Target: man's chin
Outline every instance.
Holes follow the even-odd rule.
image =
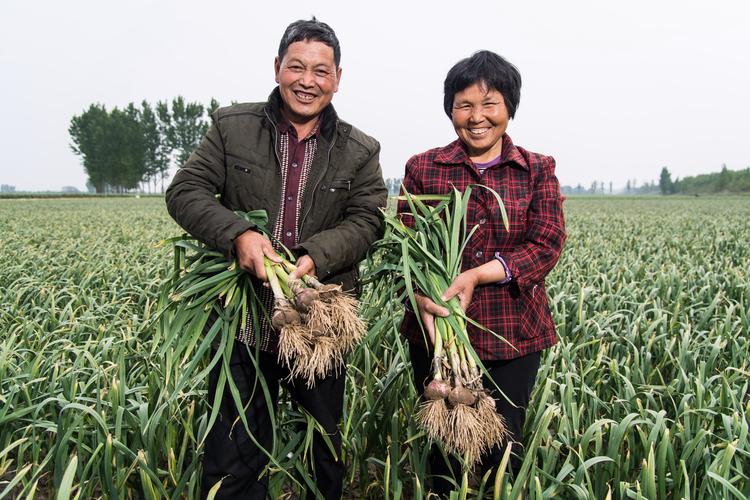
[[[301,109],[298,107],[294,107],[290,106],[292,115],[300,121],[308,121],[315,118],[320,114],[321,110],[316,107],[305,107]]]

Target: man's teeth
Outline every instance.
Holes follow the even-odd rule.
[[[473,128],[468,130],[475,135],[480,135],[484,134],[489,131],[489,128]]]
[[[295,92],[296,96],[302,100],[312,101],[315,97],[313,94],[309,94],[300,92]]]

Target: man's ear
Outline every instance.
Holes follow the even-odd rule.
[[[336,85],[334,91],[335,93],[336,91],[337,93],[340,82],[342,74],[342,68],[340,67],[338,67],[336,71]]]
[[[279,83],[279,75],[281,62],[277,55],[274,60],[274,65],[275,79],[276,83]]]

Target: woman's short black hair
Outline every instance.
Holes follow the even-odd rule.
[[[486,85],[489,90],[496,90],[502,94],[510,118],[513,118],[520,102],[521,76],[517,68],[512,64],[494,52],[483,50],[475,53],[470,57],[457,62],[449,71],[444,82],[444,109],[449,118],[452,116],[452,111],[455,94],[475,84],[480,83]]]
[[[340,65],[341,53],[339,41],[334,31],[329,25],[318,20],[314,17],[310,20],[299,20],[292,23],[287,27],[281,39],[278,51],[278,57],[281,61],[286,54],[288,48],[292,43],[302,41],[318,41],[332,48],[334,52],[334,58],[337,69]]]

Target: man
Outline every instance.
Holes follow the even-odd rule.
[[[342,284],[345,290],[358,289],[357,264],[382,231],[381,207],[385,206],[387,194],[379,163],[379,143],[338,118],[330,102],[341,79],[339,42],[332,28],[314,19],[290,24],[282,37],[274,67],[277,85],[266,103],[240,104],[220,109],[212,115],[212,124],[202,142],[175,177],[166,194],[168,212],[184,228],[195,237],[237,261],[243,269],[265,282],[263,256],[279,261],[272,242],[233,212],[266,209],[274,236],[298,255],[296,276],[306,273],[316,275],[325,282]],[[237,419],[237,411],[227,388],[218,417],[206,440],[202,489],[204,497],[212,486],[222,479],[218,498],[266,498],[268,476],[263,474],[273,442],[271,416],[260,386],[256,385],[255,348],[259,348],[257,364],[267,384],[274,407],[278,399],[279,381],[286,383],[291,396],[317,420],[335,447],[334,454],[321,434],[314,437],[312,474],[323,497],[340,498],[344,471],[340,455],[341,440],[338,428],[343,406],[344,373],[330,373],[308,390],[304,382],[285,381],[289,371],[276,361],[277,336],[265,319],[258,332],[240,330],[230,362],[231,372],[241,394],[252,436]],[[217,366],[209,377],[209,401],[213,401],[220,371]],[[258,288],[270,303],[270,294],[265,286]]]

